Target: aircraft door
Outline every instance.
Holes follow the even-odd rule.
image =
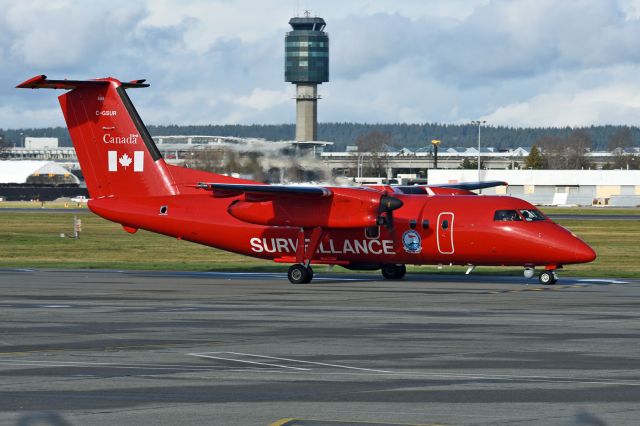
[[[454,213],[450,212],[443,212],[438,215],[437,234],[437,244],[439,253],[444,254],[453,254],[454,252],[453,232],[454,218]]]

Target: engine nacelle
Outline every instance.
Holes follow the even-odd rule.
[[[328,197],[301,199],[301,197],[289,197],[283,196],[267,199],[261,201],[253,197],[237,200],[229,206],[228,211],[235,218],[250,223],[269,226],[313,227],[348,228],[375,226],[380,211],[382,198],[388,204],[393,200],[394,208],[398,208],[403,205],[401,201],[392,197],[381,196],[380,192],[369,190],[365,188],[331,188],[332,195]]]

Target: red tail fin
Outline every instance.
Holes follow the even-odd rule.
[[[83,81],[63,80],[47,80],[45,76],[37,76],[16,87],[23,88],[43,88],[64,89],[71,90],[58,98],[92,199],[93,198],[110,196],[123,197],[174,195],[179,192],[165,162],[125,91],[126,88],[147,87],[142,81],[124,83],[112,78]]]

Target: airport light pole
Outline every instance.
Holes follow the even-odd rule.
[[[438,169],[438,161],[437,163],[438,157],[438,148],[441,142],[441,140],[433,139],[431,142],[432,146],[433,144],[434,158],[434,169]]]
[[[358,178],[362,177],[363,169],[364,157],[362,154],[357,157],[357,178]]]
[[[471,122],[471,123],[478,126],[478,158],[477,162],[478,170],[478,181],[481,181],[481,125],[486,123],[486,120],[475,120]]]

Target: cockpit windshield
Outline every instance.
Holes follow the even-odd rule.
[[[516,210],[497,210],[494,215],[494,221],[521,221],[523,220]]]
[[[525,210],[520,210],[520,212],[526,221],[542,221],[546,220],[546,218],[539,210],[535,209],[523,209]]]

